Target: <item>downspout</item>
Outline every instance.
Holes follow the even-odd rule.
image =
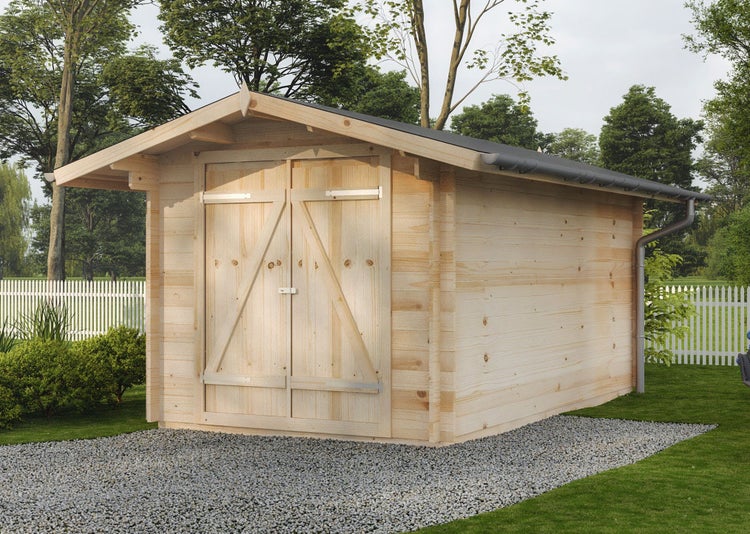
[[[636,283],[636,383],[636,393],[645,393],[645,304],[644,300],[645,282],[645,248],[648,243],[688,227],[693,223],[695,216],[695,198],[689,198],[686,203],[687,213],[684,219],[640,238],[636,244],[636,264],[637,268]]]

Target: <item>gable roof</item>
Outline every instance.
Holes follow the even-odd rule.
[[[154,165],[154,157],[189,143],[232,144],[231,125],[241,121],[247,115],[291,121],[316,129],[323,130],[467,169],[537,180],[559,182],[579,187],[600,188],[624,194],[678,201],[690,199],[711,200],[709,195],[659,183],[529,150],[338,109],[252,92],[243,87],[241,91],[174,120],[55,170],[54,175],[59,185],[121,189],[133,187],[133,183],[128,184],[129,174]]]

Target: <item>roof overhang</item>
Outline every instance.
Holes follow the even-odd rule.
[[[559,183],[580,187],[605,190],[627,195],[676,201],[688,199],[710,200],[708,195],[633,177],[592,166],[528,150],[332,108],[294,101],[270,95],[251,92],[244,86],[240,91],[174,120],[55,170],[54,175],[58,185],[109,189],[138,190],[149,189],[158,175],[158,159],[160,155],[191,143],[206,147],[235,144],[231,126],[249,115],[268,119],[288,121],[304,125],[311,129],[322,130],[465,169],[532,180]]]

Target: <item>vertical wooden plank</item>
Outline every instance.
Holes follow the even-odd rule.
[[[442,377],[440,361],[441,351],[441,332],[442,328],[441,315],[442,311],[441,302],[441,259],[442,245],[441,236],[442,232],[441,219],[442,208],[441,199],[440,180],[436,180],[431,183],[431,203],[429,219],[429,236],[430,240],[429,265],[428,271],[429,275],[430,298],[428,311],[429,317],[429,328],[428,345],[429,349],[428,382],[429,399],[428,414],[428,435],[430,443],[438,443],[441,438],[441,383]]]
[[[376,349],[382,363],[379,370],[382,387],[380,392],[379,419],[381,436],[392,437],[392,294],[392,190],[392,162],[390,153],[382,153],[378,160],[379,183],[382,191],[382,198],[379,204],[379,220],[376,237],[379,247],[380,277],[377,283],[378,290],[379,308],[376,312],[376,327],[379,333]]]
[[[440,407],[441,411],[440,432],[440,441],[448,443],[455,441],[456,353],[456,295],[457,279],[456,256],[456,182],[455,169],[449,166],[440,168],[440,194],[439,198],[441,243],[440,256],[440,370],[441,392]]]
[[[146,340],[146,367],[147,381],[146,418],[151,422],[164,420],[163,401],[163,355],[161,350],[163,334],[161,316],[162,305],[161,290],[161,246],[162,240],[159,189],[152,189],[146,192],[147,197],[146,244],[146,293],[145,322],[147,335]]]

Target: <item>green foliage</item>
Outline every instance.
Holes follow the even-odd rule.
[[[190,111],[184,100],[183,95],[188,95],[194,98],[198,98],[193,80],[182,69],[178,60],[172,59],[161,60],[156,57],[156,48],[144,45],[131,54],[115,57],[104,66],[101,75],[101,81],[108,88],[111,105],[124,117],[129,117],[141,127],[152,128]]]
[[[704,244],[710,240],[709,272],[737,280],[741,279],[741,262],[746,259],[741,252],[743,245],[728,237],[727,232],[720,232],[729,222],[729,217],[750,203],[750,107],[747,102],[750,88],[750,3],[739,0],[715,0],[709,3],[697,0],[690,0],[686,5],[692,12],[696,33],[685,38],[688,49],[705,56],[718,55],[728,61],[731,66],[728,79],[715,82],[716,97],[704,103],[704,111],[709,127],[709,138],[697,167],[698,174],[708,185],[707,192],[713,196],[713,201],[700,222],[698,239]],[[741,254],[737,259],[730,258],[737,250]]]
[[[360,80],[355,84],[356,91],[344,97],[328,97],[324,94],[319,94],[321,103],[369,115],[412,124],[419,124],[419,109],[420,103],[419,90],[406,82],[406,72],[381,72],[377,68],[367,67],[363,72]]]
[[[59,305],[49,300],[42,300],[32,314],[24,315],[16,322],[15,329],[20,333],[20,337],[27,340],[38,339],[46,341],[52,341],[63,342],[67,340],[70,317],[67,307],[63,304]]]
[[[312,101],[319,92],[341,95],[350,91],[353,80],[357,79],[369,55],[369,46],[355,20],[344,12],[344,0],[160,0],[160,18],[165,41],[179,58],[194,67],[210,62],[234,76],[238,84],[246,83],[251,90]]]
[[[72,412],[59,414],[51,418],[36,416],[27,416],[10,430],[0,431],[0,445],[40,442],[82,439],[90,439],[155,428],[157,424],[146,422],[145,411],[145,400],[146,396],[145,385],[139,385],[128,391],[121,405],[114,409],[109,406],[102,406],[82,414]]]
[[[187,112],[183,99],[185,95],[195,95],[191,81],[176,61],[156,59],[153,49],[143,48],[128,54],[127,43],[134,29],[128,21],[127,12],[136,2],[129,0],[78,0],[67,2],[39,2],[35,0],[13,0],[0,18],[0,159],[16,156],[35,165],[39,173],[51,171],[57,165],[77,159],[135,134],[144,129]],[[59,216],[47,217],[41,210],[37,219],[56,229],[64,226]],[[45,192],[61,206],[65,195],[44,181]],[[72,82],[72,93],[62,112],[61,87],[67,87],[65,80]],[[63,275],[58,258],[61,254],[53,254],[53,276]],[[70,124],[64,136],[59,129],[69,114]],[[75,250],[77,243],[60,243],[63,249]],[[106,212],[94,212],[94,218],[107,218]],[[49,243],[50,230],[46,229],[46,247]],[[84,218],[77,218],[76,224],[85,225]],[[71,81],[65,76],[72,70],[74,75]],[[58,239],[53,250],[59,252]],[[61,208],[55,214],[69,211]],[[88,251],[95,247],[99,242],[88,247]],[[125,238],[133,243],[132,235]]]
[[[602,163],[606,168],[634,176],[685,188],[691,188],[693,163],[691,153],[701,139],[699,135],[703,127],[702,122],[689,119],[678,119],[673,115],[667,102],[656,96],[655,88],[636,85],[631,87],[620,105],[613,107],[605,118],[599,139]]]
[[[440,60],[447,68],[446,84],[440,88],[441,93],[436,92],[430,76],[430,63],[435,61],[434,48],[427,40],[424,22],[435,18],[435,6],[439,3],[420,0],[361,0],[352,3],[354,11],[365,14],[371,19],[367,30],[376,57],[390,59],[406,70],[420,89],[421,107],[420,124],[440,130],[444,128],[450,114],[481,84],[498,80],[509,81],[515,85],[541,76],[553,76],[566,80],[557,56],[540,54],[538,49],[546,49],[554,45],[550,24],[552,13],[540,8],[541,0],[515,0],[517,9],[504,13],[507,33],[498,33],[498,41],[486,48],[474,46],[472,40],[477,28],[482,22],[491,20],[496,27],[502,28],[503,17],[492,12],[504,4],[504,0],[495,0],[479,3],[479,9],[473,9],[471,0],[454,1],[451,19],[453,23],[452,32],[453,42],[448,55]],[[469,89],[464,95],[454,95],[458,77],[467,78],[475,74]],[[439,95],[443,103],[431,125],[430,96]],[[528,104],[528,93],[520,91],[522,104]]]
[[[4,353],[10,351],[17,341],[15,333],[6,319],[0,327],[0,353]]]
[[[21,414],[50,416],[64,411],[85,412],[93,410],[102,405],[120,405],[126,390],[145,381],[145,336],[137,330],[125,327],[116,327],[102,335],[83,341],[67,343],[58,339],[35,337],[18,341],[8,352],[0,352],[0,427],[11,425]]]
[[[658,249],[653,249],[651,255],[646,259],[645,264],[646,281],[644,291],[645,310],[644,315],[645,339],[650,342],[645,349],[645,357],[647,362],[654,362],[670,365],[674,359],[674,355],[671,350],[664,348],[665,341],[672,335],[680,336],[686,333],[688,327],[680,325],[695,312],[694,308],[689,299],[689,295],[684,292],[673,293],[665,289],[664,284],[673,279],[673,270],[682,261],[681,257],[675,254],[667,254]]]
[[[67,344],[56,340],[32,339],[17,344],[9,353],[5,353],[0,363],[0,375],[4,381],[2,385],[14,392],[15,397],[25,413],[40,413],[48,417],[74,401],[74,390],[81,387]]]
[[[28,223],[31,193],[27,179],[21,167],[13,167],[0,162],[0,279],[9,275],[17,276],[23,274],[25,257],[28,246],[26,234]]]
[[[478,106],[474,105],[465,107],[461,113],[453,116],[451,124],[452,131],[463,135],[519,147],[523,147],[535,150],[540,147],[541,137],[537,130],[537,122],[527,107],[516,102],[508,95],[495,95],[488,101]]]
[[[88,280],[108,274],[113,280],[120,276],[143,276],[145,272],[145,216],[146,204],[145,193],[72,188],[66,194],[65,241],[66,245],[67,271]],[[49,238],[49,205],[34,208],[32,250],[35,257],[40,259],[45,256]]]
[[[546,152],[569,160],[582,162],[592,165],[599,165],[599,153],[597,137],[581,129],[573,128],[566,128],[560,132],[552,135],[552,139],[546,148]]]
[[[136,329],[120,326],[109,330],[106,334],[94,337],[76,344],[76,348],[82,359],[96,361],[103,370],[106,376],[106,395],[118,404],[122,402],[123,395],[127,389],[135,385],[145,382],[145,367],[146,363],[145,352],[145,336]]]
[[[9,429],[20,419],[22,411],[14,396],[12,391],[8,388],[0,384],[0,429]],[[2,353],[0,353],[0,361],[4,357]]]
[[[750,204],[744,208],[728,217],[725,224],[718,229],[709,243],[709,273],[715,276],[723,278],[741,285],[750,286]]]
[[[654,88],[637,85],[631,87],[620,105],[613,107],[605,118],[599,139],[601,163],[605,168],[649,180],[693,190],[692,181],[693,162],[692,153],[699,141],[703,123],[689,119],[677,119],[672,113],[669,104],[657,96]],[[685,205],[670,202],[647,200],[644,208],[652,214],[648,228],[661,228],[684,218]],[[660,245],[663,250],[689,257],[684,245],[684,231],[663,238]],[[702,258],[697,258],[698,263],[702,263]]]

